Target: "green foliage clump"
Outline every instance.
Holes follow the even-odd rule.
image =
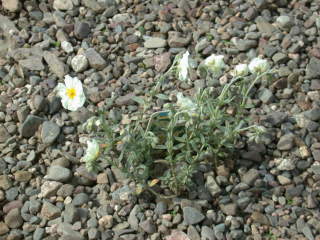
[[[251,89],[259,79],[272,71],[266,71],[250,76],[236,76],[221,88],[205,88],[198,91],[194,96],[186,97],[181,93],[177,93],[177,101],[170,101],[169,97],[159,92],[164,79],[170,75],[178,69],[178,61],[175,61],[172,67],[160,78],[157,86],[144,97],[134,97],[141,107],[142,111],[128,124],[124,126],[106,119],[104,112],[101,116],[99,122],[99,129],[96,129],[95,134],[101,144],[102,149],[101,154],[112,165],[123,171],[129,179],[134,180],[139,188],[138,192],[149,190],[156,193],[153,186],[157,184],[163,189],[169,189],[174,195],[178,195],[187,190],[192,184],[192,177],[201,162],[211,163],[215,167],[234,152],[236,144],[244,133],[249,133],[251,140],[255,140],[263,132],[263,128],[255,125],[250,125],[250,119],[246,117],[247,100]],[[158,98],[167,102],[159,112],[150,111],[152,104]],[[210,73],[206,71],[206,78],[211,77]]]

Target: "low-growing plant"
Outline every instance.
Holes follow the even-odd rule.
[[[106,119],[106,113],[102,111],[99,117],[91,118],[84,126],[87,131],[91,133],[100,144],[100,159],[105,159],[112,165],[123,171],[126,176],[137,183],[137,193],[147,189],[156,194],[154,186],[159,185],[161,189],[169,189],[175,197],[192,186],[192,177],[201,162],[206,162],[211,164],[215,167],[234,152],[236,144],[244,133],[252,140],[257,140],[258,136],[263,132],[263,128],[255,125],[250,125],[250,120],[247,116],[247,101],[251,90],[259,79],[272,72],[269,68],[266,61],[261,59],[255,59],[248,65],[237,66],[232,73],[233,78],[221,88],[206,88],[198,90],[194,96],[185,97],[180,91],[176,95],[176,101],[161,92],[161,87],[168,77],[176,76],[182,81],[188,81],[189,61],[189,52],[180,57],[176,58],[169,70],[159,78],[156,86],[146,96],[133,98],[140,106],[140,111],[134,116],[129,124],[125,125]],[[200,64],[198,70],[206,79],[213,77],[218,78],[226,66],[222,56],[213,55]],[[91,157],[87,154],[84,160],[89,170],[95,169],[98,163],[96,154]],[[161,110],[156,112],[152,112],[152,103],[159,98],[166,102]],[[248,77],[249,69],[252,74]]]

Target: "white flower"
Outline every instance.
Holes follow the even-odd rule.
[[[178,93],[177,94],[177,104],[180,108],[181,109],[183,110],[194,111],[196,110],[197,106],[190,98],[186,97],[185,98],[181,92],[180,92]]]
[[[219,73],[224,67],[225,69],[226,64],[224,62],[224,56],[222,55],[218,55],[212,54],[212,55],[208,57],[204,60],[204,65],[209,68],[208,69],[214,73]]]
[[[89,133],[91,132],[102,124],[102,123],[101,119],[95,116],[94,116],[90,118],[83,124],[84,129]]]
[[[269,69],[269,65],[267,60],[259,58],[255,58],[253,59],[252,59],[248,67],[250,72],[254,74],[262,73],[268,70]]]
[[[59,97],[61,97],[61,101],[64,108],[71,111],[75,111],[81,107],[82,107],[85,101],[85,97],[81,81],[77,78],[75,77],[73,78],[66,74],[65,79],[65,84],[61,83],[58,83],[58,85],[56,88]]]
[[[87,166],[93,163],[98,157],[100,152],[100,148],[98,142],[94,139],[90,141],[89,139],[87,142],[87,148],[86,153],[81,160],[87,164]]]
[[[179,80],[180,79],[182,81],[186,81],[188,76],[189,60],[189,55],[190,55],[188,51],[186,51],[183,55],[178,65]]]
[[[247,64],[240,64],[236,65],[233,72],[232,73],[233,76],[245,76],[247,75],[249,71],[248,66]]]

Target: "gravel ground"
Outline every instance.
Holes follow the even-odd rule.
[[[0,14],[0,239],[15,240],[65,240],[98,239],[132,240],[136,239],[165,240],[279,239],[320,240],[320,137],[319,133],[320,107],[320,0],[223,0],[219,1],[157,0],[29,0],[1,0]],[[187,50],[197,62],[214,53],[224,55],[226,63],[230,66],[249,61],[259,55],[269,60],[278,73],[272,81],[261,82],[252,98],[253,107],[250,112],[254,120],[267,128],[267,133],[260,144],[247,143],[240,147],[234,168],[221,165],[215,172],[210,166],[200,165],[195,177],[196,188],[185,196],[169,200],[157,199],[147,193],[137,196],[132,193],[132,184],[117,170],[104,163],[104,170],[96,174],[88,173],[79,160],[85,152],[85,135],[79,126],[96,113],[99,106],[108,109],[108,119],[126,119],[139,108],[130,98],[143,95],[154,85],[155,78],[167,69],[176,55]],[[67,73],[83,81],[89,102],[77,112],[71,112],[62,108],[60,100],[51,92]],[[170,82],[166,93],[178,87],[187,91],[206,86],[216,86],[216,82],[206,82],[191,71],[192,84]]]

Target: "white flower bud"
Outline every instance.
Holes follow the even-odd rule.
[[[249,69],[247,64],[239,64],[237,65],[236,65],[233,72],[232,73],[233,76],[235,77],[246,76],[248,74],[249,70]]]
[[[188,51],[186,51],[183,55],[178,65],[178,75],[180,80],[182,81],[186,81],[188,77],[189,60],[189,55],[190,55]]]
[[[260,74],[266,71],[270,68],[268,61],[264,59],[259,58],[255,58],[253,59],[252,59],[248,67],[250,72],[254,74]]]
[[[204,60],[204,64],[210,71],[214,73],[218,73],[223,69],[224,69],[226,65],[223,60],[224,58],[224,56],[222,55],[218,55],[212,54],[212,55],[208,57]]]

